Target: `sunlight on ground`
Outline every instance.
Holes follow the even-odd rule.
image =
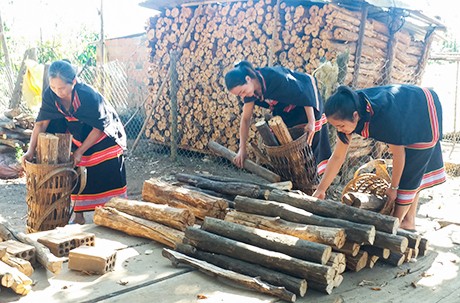
[[[429,287],[433,287],[440,286],[444,282],[448,280],[458,279],[459,264],[460,262],[460,257],[455,254],[448,252],[450,253],[440,253],[434,261],[431,267],[427,270],[421,274],[422,279],[417,282],[417,285]]]

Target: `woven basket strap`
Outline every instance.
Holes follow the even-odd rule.
[[[36,190],[40,189],[47,181],[56,175],[66,172],[70,172],[76,175],[74,176],[77,177],[78,177],[78,175],[76,171],[72,168],[64,167],[52,171],[48,173],[40,179],[36,186]],[[73,191],[74,187],[72,190]]]
[[[41,217],[37,220],[35,228],[38,232],[39,231],[41,226],[46,218],[54,211],[59,203],[61,203],[66,202],[67,196],[72,192],[67,192],[69,193],[65,193],[61,198],[57,200],[52,204],[47,207]]]

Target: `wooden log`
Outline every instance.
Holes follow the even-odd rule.
[[[264,144],[270,146],[278,146],[279,144],[275,136],[268,125],[265,120],[260,120],[262,121],[258,121],[255,125],[262,139]]]
[[[365,251],[359,251],[359,253],[355,256],[347,255],[346,260],[346,267],[352,271],[357,272],[361,270],[366,267],[368,260],[368,253]]]
[[[174,249],[176,243],[182,243],[184,237],[184,233],[177,230],[155,222],[129,215],[109,207],[99,207],[95,209],[94,218],[94,222],[95,224],[107,227],[124,232],[130,235],[151,239]]]
[[[264,196],[268,190],[264,190],[260,188],[260,186],[253,184],[246,184],[242,182],[224,182],[216,181],[205,178],[199,176],[188,174],[180,173],[176,175],[176,179],[181,182],[187,183],[200,188],[211,190],[221,193],[225,194],[234,195],[241,195],[255,198]]]
[[[259,186],[262,189],[267,189],[271,190],[275,189],[282,190],[288,190],[292,189],[292,182],[290,181],[284,181],[272,183],[264,183],[251,180],[244,180],[244,185],[245,184],[251,184]],[[243,182],[240,178],[236,178],[217,175],[203,174],[194,174],[194,175],[207,179],[220,182],[241,183]]]
[[[34,270],[30,262],[26,260],[16,257],[8,253],[5,253],[0,259],[2,261],[6,264],[18,270],[22,273],[29,277],[33,274]]]
[[[145,201],[162,204],[166,204],[175,207],[189,208],[197,218],[203,219],[207,216],[222,218],[225,216],[225,212],[229,204],[224,200],[226,199],[219,198],[200,192],[184,188],[179,186],[175,186],[157,179],[153,178],[145,181],[143,185],[142,194],[142,199]]]
[[[225,255],[245,261],[257,264],[301,278],[305,279],[309,282],[310,280],[322,282],[328,282],[332,280],[335,274],[335,270],[331,267],[295,258],[281,253],[268,250],[213,234],[197,228],[189,227],[185,233],[187,240],[194,246],[202,250]]]
[[[249,171],[271,182],[277,182],[281,181],[281,177],[267,169],[260,166],[248,159],[246,159],[243,164],[243,167]],[[208,144],[208,148],[213,152],[218,155],[223,157],[232,162],[236,155],[236,153],[228,149],[214,141],[210,140]]]
[[[374,267],[376,263],[380,258],[379,256],[371,255],[369,255],[368,258],[367,265],[365,265],[369,268],[373,268]]]
[[[387,259],[383,259],[384,262],[395,266],[399,266],[403,264],[406,258],[405,254],[403,253],[390,252],[390,254],[388,258]]]
[[[166,258],[170,259],[173,264],[176,265],[180,263],[188,265],[198,269],[208,275],[215,277],[223,278],[241,286],[274,296],[289,302],[295,302],[296,298],[296,295],[288,291],[283,287],[276,287],[266,283],[263,283],[259,278],[254,278],[227,270],[221,268],[203,261],[192,258],[188,256],[169,249],[163,249],[162,254]]]
[[[377,231],[376,233],[375,240],[373,244],[374,246],[382,248],[386,248],[394,252],[402,253],[407,250],[406,249],[408,245],[408,239],[405,237]]]
[[[332,249],[330,246],[300,239],[296,237],[255,228],[249,227],[228,221],[224,221],[212,218],[205,218],[205,219],[200,229],[231,239],[281,253],[304,260],[318,263],[324,265],[329,259]]]
[[[336,270],[336,274],[339,275],[345,271],[346,267],[346,257],[344,253],[336,252],[332,252],[330,257],[326,265],[333,267]]]
[[[258,277],[263,281],[265,281],[273,285],[284,287],[298,296],[303,297],[307,290],[307,281],[304,279],[298,278],[273,270],[263,267],[259,265],[247,262],[223,255],[211,253],[199,250],[192,246],[184,244],[177,244],[176,251],[187,255],[210,263],[221,268],[222,268],[253,277]]]
[[[399,226],[399,222],[398,218],[356,208],[337,202],[329,200],[322,200],[306,195],[301,195],[296,193],[273,190],[266,195],[266,199],[285,203],[305,210],[317,215],[334,218],[342,219],[357,223],[374,225],[377,230],[394,234]]]
[[[425,238],[422,237],[420,243],[418,247],[419,249],[419,253],[417,254],[424,257],[429,249],[429,241]]]
[[[293,181],[281,181],[283,182],[272,183],[268,184],[270,187],[275,188],[279,190],[292,190],[293,185],[292,182]]]
[[[371,211],[378,212],[382,209],[385,204],[385,199],[376,196],[371,194],[356,192],[348,192],[342,197],[342,201],[347,205]]]
[[[58,144],[59,138],[53,134],[45,133],[40,133],[38,137],[38,141],[36,149],[36,159],[38,164],[58,164]]]
[[[363,245],[362,247],[361,245],[361,250],[367,251],[370,256],[376,256],[383,259],[387,259],[389,256],[391,251],[387,248],[382,248],[370,245]]]
[[[333,280],[327,283],[321,283],[314,281],[308,281],[308,285],[309,289],[313,289],[320,292],[331,295],[335,284],[334,280]]]
[[[284,220],[279,217],[269,217],[237,211],[231,211],[226,214],[225,220],[247,226],[284,234],[294,236],[305,240],[324,244],[339,248],[340,248],[344,245],[346,236],[343,228],[337,228],[302,224],[291,222]]]
[[[397,235],[405,237],[408,239],[408,247],[414,249],[418,248],[422,238],[420,234],[419,234],[402,229],[398,229],[397,231]]]
[[[57,157],[58,159],[58,163],[66,163],[70,162],[71,151],[72,141],[72,134],[68,133],[57,133],[54,135],[58,137],[58,153]]]
[[[348,256],[353,256],[353,257],[357,256],[360,250],[360,246],[362,246],[358,243],[347,241],[346,241],[342,248],[333,248],[334,251],[342,253]]]
[[[2,261],[0,261],[0,276],[2,276],[1,281],[1,285],[5,287],[11,288],[16,294],[24,295],[28,294],[31,289],[32,281],[31,279],[17,269],[8,265]]]
[[[245,212],[274,217],[280,216],[279,217],[285,220],[297,223],[330,227],[343,228],[345,229],[347,240],[362,243],[370,244],[374,243],[375,231],[375,227],[372,225],[366,225],[335,218],[330,218],[319,216],[305,210],[283,203],[272,201],[267,201],[245,197],[237,196],[234,201],[236,210]]]
[[[293,139],[286,125],[280,116],[276,116],[272,118],[271,118],[268,123],[269,126],[273,132],[276,138],[279,143],[279,145],[283,145],[293,141]]]
[[[111,207],[125,213],[152,221],[174,228],[178,230],[185,231],[186,227],[195,225],[195,218],[190,210],[171,207],[167,205],[154,204],[147,202],[126,199],[115,197],[105,204],[106,207]]]

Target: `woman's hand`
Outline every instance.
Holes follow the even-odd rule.
[[[315,127],[314,123],[307,123],[304,129],[305,132],[308,133],[307,136],[307,142],[311,147],[313,139],[313,138],[315,134]]]
[[[243,168],[244,161],[246,160],[248,156],[246,151],[240,148],[237,154],[233,160],[233,162],[237,167],[242,168]]]
[[[80,149],[77,149],[73,154],[74,166],[76,166],[81,162],[83,153],[82,153]]]
[[[391,203],[396,200],[397,196],[397,188],[392,188],[390,187],[386,189],[387,202],[386,202],[387,204]]]
[[[21,158],[21,164],[24,169],[25,169],[25,162],[26,160],[30,162],[32,161],[34,156],[34,152],[30,150],[28,150]]]
[[[314,193],[313,192],[313,197],[315,197],[319,199],[324,200],[326,197],[326,192],[324,190],[316,189]]]

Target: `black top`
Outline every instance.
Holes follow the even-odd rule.
[[[48,87],[43,93],[42,104],[36,121],[51,120],[52,122],[61,121],[65,119],[67,128],[77,141],[83,142],[94,127],[102,131],[124,149],[126,149],[126,136],[124,128],[118,115],[110,103],[105,101],[102,95],[86,84],[81,83],[77,83],[72,92],[72,101],[69,111],[66,111],[60,100],[54,92]]]

